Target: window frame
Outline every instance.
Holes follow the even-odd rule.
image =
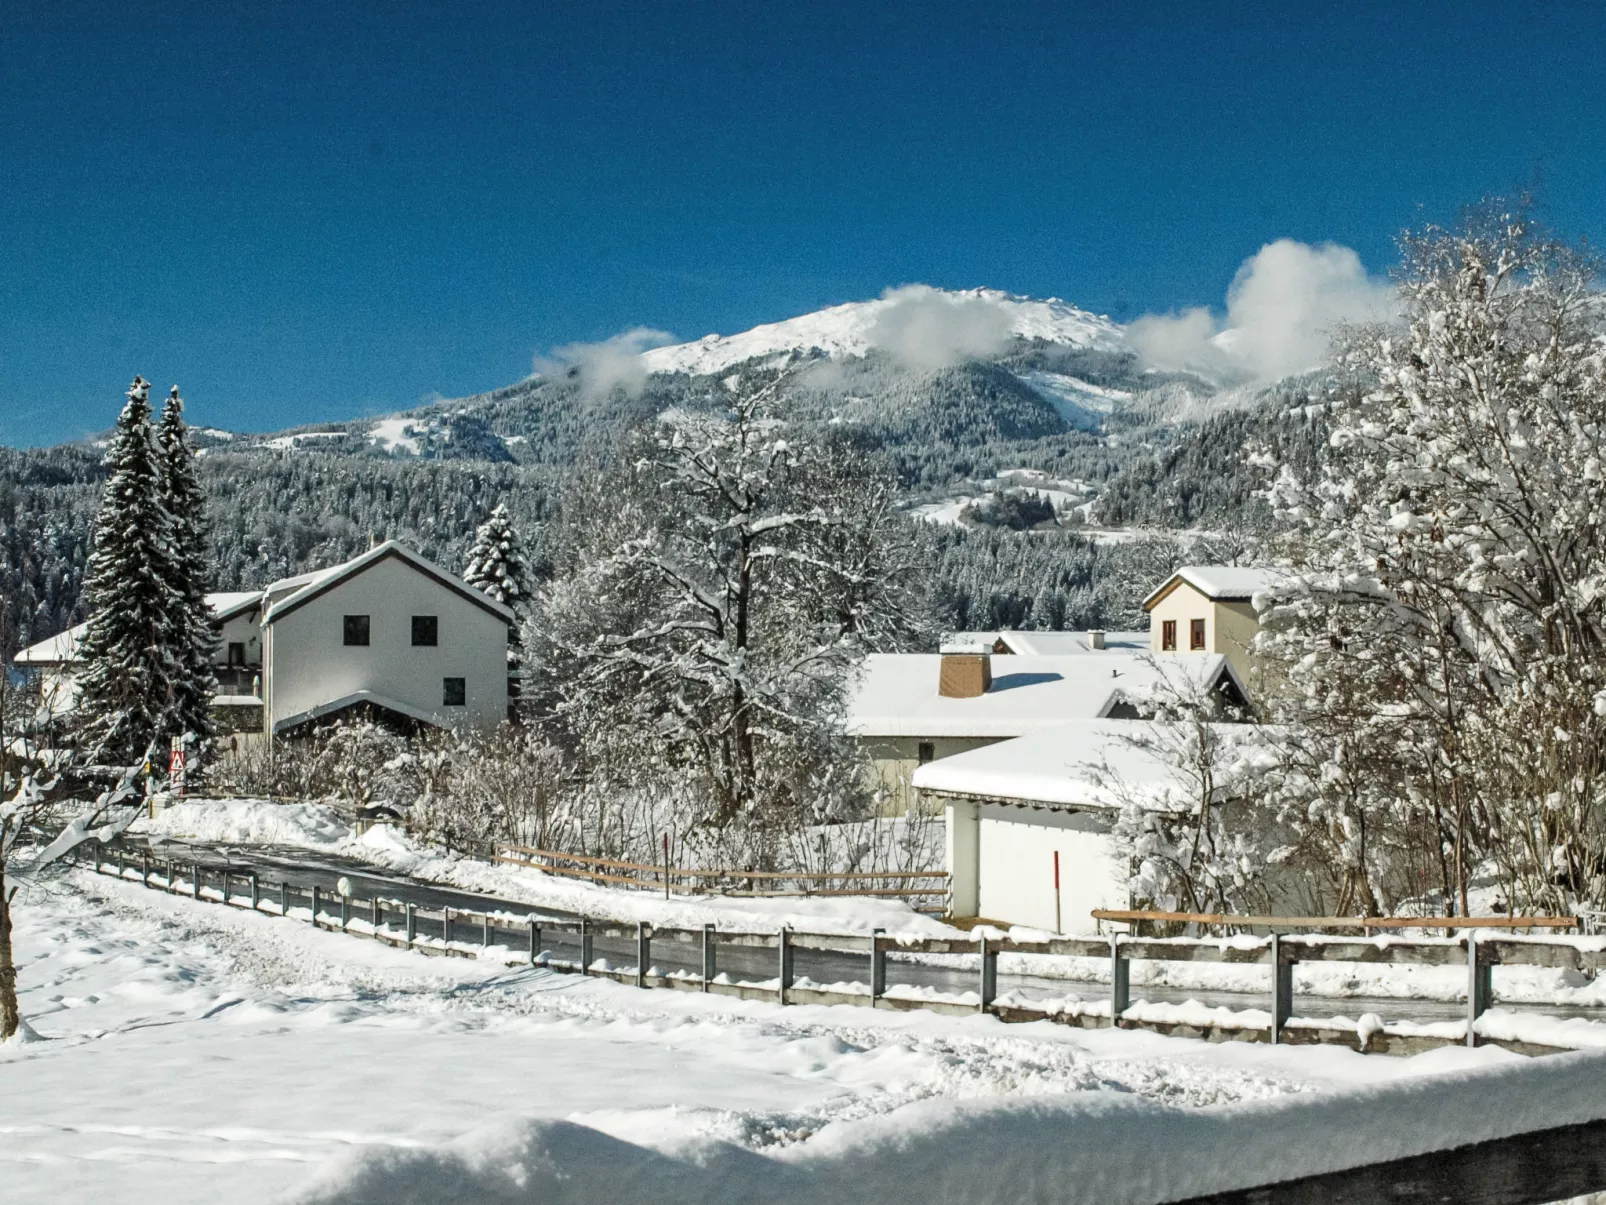
[[[343,616],[343,647],[371,647],[371,614],[348,614]],[[354,639],[359,633],[361,638]]]
[[[1207,647],[1207,624],[1204,618],[1192,618],[1190,622],[1190,651],[1204,651]]]
[[[442,707],[467,707],[466,678],[459,676],[449,676],[443,678]],[[452,701],[455,693],[456,701]]]
[[[246,641],[231,641],[226,643],[226,666],[230,668],[244,668],[247,663]],[[235,656],[238,649],[238,657]]]
[[[1177,651],[1177,620],[1161,620],[1161,651]]]
[[[439,615],[412,615],[411,620],[411,642],[413,648],[433,648],[439,646]],[[428,640],[421,640],[421,621],[427,625]]]
[[[935,753],[935,741],[919,741],[917,745],[917,761],[919,765],[924,765],[936,760]]]

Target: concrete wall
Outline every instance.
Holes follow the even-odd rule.
[[[1060,854],[1059,932],[1087,935],[1098,930],[1090,914],[1094,908],[1126,908],[1129,904],[1129,874],[1109,835],[1111,816],[1100,812],[1057,812],[978,801],[949,800],[946,811],[952,907],[955,917],[971,916],[1056,931],[1056,895],[1054,885],[1054,853]]]
[[[507,715],[507,621],[392,556],[379,561],[267,626],[266,723],[270,724],[364,689],[414,707],[442,725],[493,728]],[[439,632],[437,647],[413,647],[410,622],[414,615],[437,615]],[[370,644],[364,648],[344,646],[343,617],[347,615],[370,615]],[[443,678],[460,677],[466,680],[466,707],[443,706]]]
[[[871,762],[871,787],[881,795],[879,810],[884,816],[902,816],[916,801],[916,793],[909,784],[910,778],[919,766],[919,746],[924,740],[934,744],[934,761],[995,743],[998,738],[951,737],[929,737],[925,738],[872,738],[861,741]]]

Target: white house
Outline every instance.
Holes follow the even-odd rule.
[[[507,637],[514,612],[393,540],[335,568],[275,583],[264,592],[261,627],[264,662],[263,699],[267,730],[279,734],[313,721],[355,709],[438,726],[491,728],[506,718],[508,708]]]
[[[217,709],[225,733],[235,738],[288,733],[324,718],[361,713],[400,723],[490,729],[508,713],[507,636],[513,612],[394,540],[341,565],[273,583],[266,590],[209,595],[220,630]],[[75,662],[86,624],[20,652],[16,664],[40,671],[44,703],[59,716],[78,703]]]

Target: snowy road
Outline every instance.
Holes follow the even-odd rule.
[[[175,857],[186,864],[193,860],[213,869],[229,867],[241,873],[255,871],[264,884],[286,883],[304,889],[316,885],[332,898],[334,882],[342,875],[351,880],[356,897],[375,895],[432,909],[449,908],[470,911],[502,911],[521,916],[533,910],[545,915],[572,918],[576,913],[544,905],[534,909],[529,902],[420,881],[353,858],[295,847],[254,846],[168,839],[154,847],[159,857]],[[1304,992],[1298,997],[1298,1013],[1311,1016],[1376,1014],[1386,1020],[1453,1021],[1464,1019],[1465,1005],[1452,1000],[1402,999],[1346,993],[1340,997]],[[889,956],[888,983],[955,995],[976,990],[976,972],[963,968],[901,959]],[[1181,1003],[1189,1000],[1236,1010],[1266,1008],[1266,993],[1151,984],[1135,990],[1135,995],[1155,1003]],[[826,951],[796,950],[795,973],[821,983],[868,981],[868,959]],[[1030,999],[1062,998],[1070,987],[1086,998],[1098,998],[1104,989],[1096,982],[1000,971],[999,993],[1015,991]],[[720,970],[735,979],[758,982],[774,978],[773,953],[723,946],[719,952]],[[1501,1008],[1559,1017],[1606,1020],[1606,1009],[1595,1006],[1501,1000]],[[615,965],[635,965],[636,951],[630,942],[597,938],[595,954]],[[558,959],[578,960],[579,948],[573,934],[545,933],[542,946]],[[654,947],[656,965],[696,973],[694,961],[676,961],[677,946]],[[523,932],[493,929],[492,939],[520,949]],[[420,933],[441,937],[439,923],[420,922]],[[479,927],[455,935],[472,940]]]

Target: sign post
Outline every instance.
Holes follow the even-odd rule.
[[[187,756],[182,737],[172,737],[169,769],[171,794],[176,797],[182,797],[185,793],[185,783],[187,764]]]

